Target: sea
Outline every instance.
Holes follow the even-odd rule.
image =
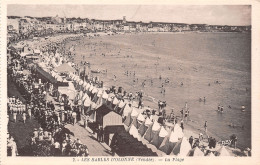
[[[247,147],[251,147],[251,34],[247,33],[135,33],[128,34],[99,36],[94,38],[90,37],[85,37],[80,40],[67,42],[66,47],[67,51],[73,47],[73,61],[83,67],[82,62],[89,62],[89,67],[86,67],[86,73],[96,76],[108,87],[114,86],[121,87],[128,92],[134,93],[139,91],[143,91],[145,95],[144,100],[144,105],[153,108],[158,108],[158,100],[167,102],[166,110],[169,114],[173,108],[175,113],[180,116],[180,112],[187,102],[190,114],[189,119],[186,124],[202,131],[206,120],[208,124],[208,131],[215,136],[223,140],[228,140],[233,133],[238,137],[238,145],[243,148]],[[217,111],[219,105],[224,107],[223,114]],[[91,70],[97,70],[98,68],[103,73],[91,73]],[[241,111],[241,106],[245,106],[245,111]],[[231,122],[236,127],[230,127]]]

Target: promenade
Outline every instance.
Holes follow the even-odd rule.
[[[103,145],[97,141],[97,139],[86,129],[78,124],[73,125],[69,124],[64,127],[68,129],[74,134],[75,139],[76,138],[78,138],[80,139],[82,143],[87,145],[89,150],[89,156],[110,156],[112,155],[109,149],[104,147],[104,145]]]

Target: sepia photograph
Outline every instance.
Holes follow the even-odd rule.
[[[220,157],[224,156],[237,157],[251,157],[252,142],[251,67],[251,56],[252,5],[124,5],[68,4],[7,4],[6,24],[7,94],[7,123],[7,140],[6,157],[90,157],[94,156],[105,157],[139,157],[146,159],[150,157]]]

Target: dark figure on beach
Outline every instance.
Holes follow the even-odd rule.
[[[180,111],[181,113],[183,119],[183,111],[184,113],[183,109]]]
[[[222,114],[224,110],[223,106],[221,106],[220,111]]]
[[[202,102],[202,98],[200,96],[199,101],[200,102]]]
[[[222,106],[218,105],[218,111],[220,111],[221,107]]]
[[[204,100],[204,104],[206,102],[206,98],[204,96],[203,102]]]
[[[182,81],[181,84],[182,87],[184,85]]]
[[[162,78],[160,74],[159,79],[160,81]]]
[[[207,122],[206,120],[204,125],[205,133],[207,133]]]
[[[183,129],[181,130],[184,131],[184,124],[182,119],[181,124],[181,126],[179,126]]]
[[[189,141],[189,142],[192,148],[193,140],[193,136],[190,136]]]

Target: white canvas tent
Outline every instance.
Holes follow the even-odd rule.
[[[172,155],[181,156],[187,156],[189,152],[191,149],[191,147],[186,137],[184,137],[178,141],[174,147],[171,153]]]

